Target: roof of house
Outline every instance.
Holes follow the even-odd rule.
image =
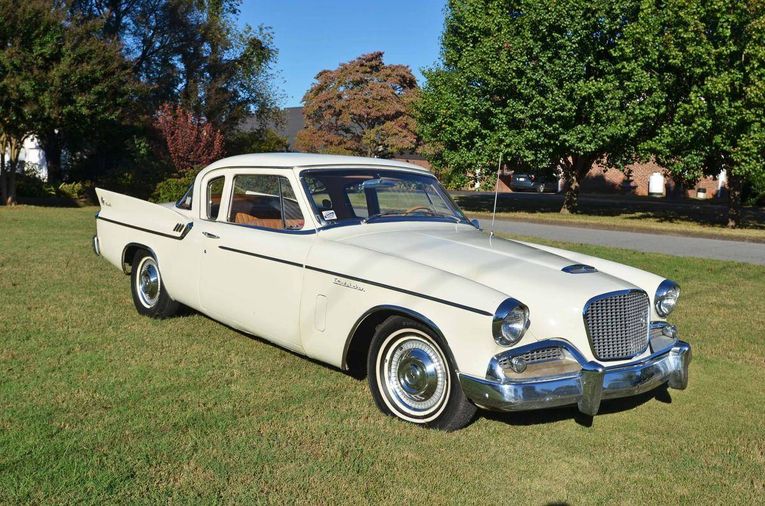
[[[219,160],[206,167],[203,172],[207,172],[214,169],[223,167],[274,168],[323,168],[327,169],[350,166],[385,167],[405,169],[425,173],[430,173],[417,165],[395,160],[349,156],[302,153],[260,153],[233,156]]]
[[[294,147],[298,132],[303,129],[305,124],[302,107],[288,107],[280,110],[281,121],[270,121],[265,124],[265,127],[272,129],[282,136],[287,138],[288,144],[290,148]],[[254,116],[250,116],[240,125],[240,129],[245,132],[256,130],[263,126]]]

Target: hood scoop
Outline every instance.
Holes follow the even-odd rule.
[[[564,267],[560,270],[566,273],[573,274],[577,274],[594,273],[598,272],[597,269],[591,266],[583,264],[573,264]]]

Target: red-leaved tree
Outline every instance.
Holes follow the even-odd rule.
[[[332,70],[321,71],[303,99],[304,105],[305,128],[297,134],[297,147],[303,151],[385,157],[390,157],[400,152],[414,151],[418,146],[415,121],[412,114],[412,106],[418,95],[419,88],[409,66],[384,64],[382,51],[363,55]]]
[[[183,175],[199,167],[204,166],[222,157],[224,153],[223,142],[223,137],[220,131],[202,118],[196,116],[179,105],[173,105],[166,103],[159,108],[154,125],[160,130],[165,141],[173,164],[178,174]]]

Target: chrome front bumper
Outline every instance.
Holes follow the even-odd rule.
[[[686,389],[688,381],[688,367],[691,360],[691,348],[689,344],[676,339],[666,343],[649,357],[636,362],[611,367],[607,367],[592,361],[586,361],[574,346],[564,340],[553,339],[530,345],[518,351],[523,352],[553,346],[560,346],[575,358],[581,368],[578,372],[516,380],[504,378],[491,372],[497,367],[494,359],[490,365],[490,373],[486,379],[460,374],[459,377],[464,394],[477,405],[487,409],[499,411],[521,411],[576,404],[581,412],[588,415],[597,415],[601,400],[633,396],[654,389],[665,383],[672,389]]]

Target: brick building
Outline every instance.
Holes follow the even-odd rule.
[[[656,172],[665,174],[665,170],[653,162],[642,164],[635,164],[628,166],[628,170],[624,172],[614,169],[608,169],[597,164],[590,170],[582,184],[582,191],[586,193],[630,193],[644,196],[649,194],[649,177]],[[677,195],[683,193],[690,197],[696,197],[698,188],[704,188],[707,198],[719,197],[721,189],[725,189],[725,177],[723,172],[720,178],[705,178],[701,180],[693,187],[684,190],[677,188],[673,180],[665,175],[664,195]],[[291,107],[283,109],[283,122],[276,125],[271,125],[279,134],[287,138],[289,149],[293,148],[298,133],[304,126],[303,107]],[[403,153],[394,159],[418,165],[430,171],[432,166],[423,156],[410,153]],[[510,192],[509,185],[512,172],[507,170],[501,174],[499,189],[504,192]],[[244,130],[255,129],[258,125],[253,119],[243,125]],[[631,180],[628,181],[625,172],[631,172]],[[561,183],[558,188],[563,188]]]
[[[705,198],[723,197],[726,186],[726,180],[724,171],[717,177],[706,177],[701,179],[692,187],[683,189],[679,187],[661,166],[652,161],[647,163],[638,163],[630,165],[624,171],[595,164],[581,183],[581,192],[586,193],[618,193],[645,196],[649,195],[649,180],[652,174],[658,173],[663,176],[664,182],[662,196],[678,196],[697,197],[699,188],[705,194]],[[500,192],[510,192],[509,185],[513,172],[505,169],[500,175]],[[563,188],[562,179],[559,183],[559,189]]]

